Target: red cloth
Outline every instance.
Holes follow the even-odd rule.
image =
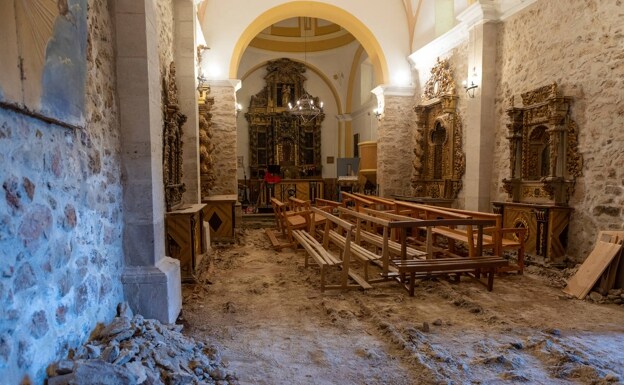
[[[268,183],[278,183],[282,180],[281,179],[279,175],[274,175],[270,173],[267,171],[264,176],[264,180]]]

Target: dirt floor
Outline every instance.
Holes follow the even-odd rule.
[[[530,268],[522,277],[512,274],[495,278],[494,292],[487,292],[484,286],[466,276],[458,284],[444,279],[419,281],[414,298],[395,282],[380,283],[370,290],[334,291],[320,292],[318,267],[304,268],[304,251],[288,249],[279,252],[273,251],[263,229],[244,228],[240,231],[236,245],[215,247],[199,276],[199,284],[184,284],[184,307],[182,317],[187,335],[221,345],[222,358],[243,384],[604,384],[622,383],[624,379],[624,306],[599,304],[567,298],[561,291],[562,279],[556,273],[544,274],[536,267]]]

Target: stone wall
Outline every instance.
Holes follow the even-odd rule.
[[[164,78],[168,73],[170,64],[174,59],[174,8],[172,0],[154,0],[156,3],[157,24],[156,29],[158,32],[158,49],[161,74],[161,78]]]
[[[46,365],[66,354],[67,348],[77,346],[84,342],[97,323],[109,321],[115,316],[115,306],[123,297],[120,279],[122,264],[122,215],[118,121],[115,94],[114,54],[110,15],[106,2],[89,0],[86,99],[86,126],[84,130],[73,131],[0,109],[0,222],[0,376],[2,383],[17,384],[26,378],[42,384]]]
[[[235,109],[236,95],[233,87],[229,85],[210,84],[211,90],[210,96],[214,98],[214,103],[211,110],[212,116],[212,131],[213,135],[212,140],[215,146],[213,157],[214,158],[215,180],[214,186],[210,191],[210,195],[233,194],[237,194],[237,180],[236,176],[237,168],[237,131]]]
[[[412,97],[386,95],[384,117],[379,126],[377,145],[377,183],[380,187],[379,196],[389,197],[394,194],[405,195],[411,188],[410,182],[413,168],[412,161],[414,157],[413,146],[413,134],[416,125],[413,111],[414,101]]]
[[[584,158],[583,177],[577,180],[575,191],[569,203],[574,209],[569,230],[568,257],[582,261],[592,249],[599,229],[624,229],[624,129],[624,104],[621,99],[624,86],[624,28],[621,20],[624,13],[624,2],[588,0],[581,2],[538,1],[521,13],[507,20],[501,28],[498,51],[499,70],[496,105],[497,124],[492,200],[506,200],[500,181],[509,175],[507,142],[504,111],[508,106],[509,98],[537,87],[557,82],[564,95],[575,97],[570,114],[579,126],[579,149]]]

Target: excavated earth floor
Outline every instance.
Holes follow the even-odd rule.
[[[471,278],[463,276],[458,284],[443,278],[419,281],[414,298],[394,281],[382,283],[369,290],[333,291],[319,292],[320,275],[317,266],[304,267],[304,250],[285,249],[279,252],[272,249],[263,229],[248,225],[238,232],[236,244],[215,246],[200,268],[197,283],[183,285],[184,308],[180,320],[185,326],[183,333],[196,339],[210,341],[220,347],[224,364],[237,375],[241,384],[520,384],[615,384],[624,382],[624,306],[568,298],[561,290],[564,280],[558,272],[545,273],[543,268],[529,267],[522,276],[511,274],[496,278],[492,292]],[[338,270],[327,281],[338,280]]]

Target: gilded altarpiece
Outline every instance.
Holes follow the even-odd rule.
[[[165,200],[167,211],[179,207],[182,203],[182,195],[185,191],[185,187],[182,181],[182,127],[188,118],[180,112],[176,82],[176,72],[174,62],[171,62],[169,68],[169,75],[163,79],[163,118],[164,122],[163,137],[163,172],[165,195]]]
[[[438,59],[436,65],[432,68],[430,79],[425,83],[423,95],[420,103],[415,108],[418,130],[416,134],[416,146],[414,153],[412,185],[415,197],[426,197],[447,199],[451,200],[456,198],[462,187],[462,178],[465,171],[465,156],[462,143],[462,123],[457,111],[457,98],[453,74],[448,61]]]
[[[510,101],[510,107],[506,112],[510,121],[507,125],[510,155],[510,177],[502,180],[503,186],[509,197],[509,202],[494,202],[494,211],[503,214],[504,227],[527,227],[525,243],[527,252],[546,257],[554,261],[562,260],[565,256],[567,244],[567,230],[572,209],[567,204],[573,191],[576,178],[581,176],[582,166],[582,157],[578,150],[578,127],[570,116],[572,97],[561,96],[556,83],[521,94],[522,106],[515,106],[513,97]]]
[[[266,86],[259,92],[251,97],[248,111],[245,115],[249,125],[250,153],[250,172],[252,178],[261,178],[266,169],[271,165],[279,165],[283,178],[291,179],[321,177],[321,125],[325,115],[321,112],[317,117],[307,124],[303,124],[300,119],[289,113],[289,103],[294,104],[299,97],[305,93],[304,86],[306,68],[303,64],[284,58],[267,63]],[[314,98],[317,104],[318,98]]]
[[[164,123],[163,140],[163,170],[165,197],[165,202],[167,210],[165,217],[166,234],[165,245],[167,255],[180,261],[182,280],[192,280],[194,272],[205,252],[205,243],[203,227],[203,214],[204,204],[183,205],[182,198],[185,188],[182,178],[182,163],[183,133],[182,127],[188,118],[180,112],[176,82],[175,63],[171,62],[167,76],[163,80],[163,119]]]
[[[211,87],[201,82],[198,88],[199,94],[198,101],[199,123],[199,144],[200,166],[200,187],[202,200],[210,195],[210,191],[214,186],[216,177],[215,174],[213,154],[214,154],[215,145],[213,141],[212,124],[212,113],[210,112],[214,103],[214,98],[209,96]]]

